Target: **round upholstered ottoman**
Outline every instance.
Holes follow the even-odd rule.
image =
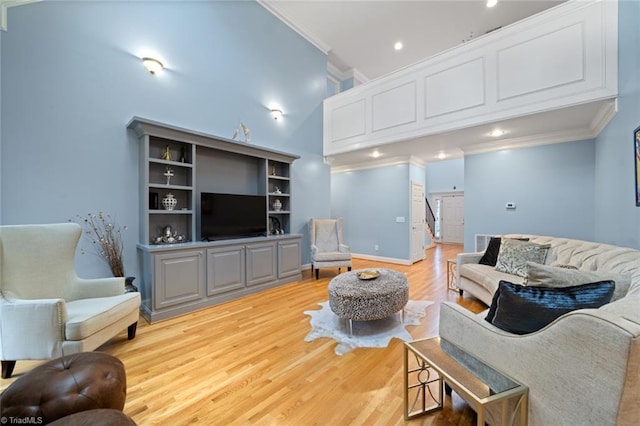
[[[5,417],[24,418],[28,417],[41,418],[44,425],[74,413],[93,409],[108,408],[123,411],[126,397],[126,376],[123,363],[118,359],[108,354],[99,352],[84,352],[66,356],[52,360],[35,368],[13,382],[0,396],[0,416]]]
[[[329,285],[329,304],[332,311],[339,317],[349,321],[349,330],[352,335],[352,321],[363,321],[383,319],[403,310],[408,301],[408,292],[409,288],[407,279],[405,275],[396,271],[388,269],[375,269],[380,274],[374,279],[360,279],[359,276],[366,276],[370,270],[356,270],[339,275],[332,279]]]

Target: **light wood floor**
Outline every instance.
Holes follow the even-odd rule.
[[[357,349],[342,356],[334,354],[335,341],[321,338],[307,344],[303,339],[310,330],[309,317],[302,311],[319,309],[317,303],[328,300],[327,286],[338,270],[320,270],[320,279],[316,281],[307,269],[300,281],[173,319],[150,324],[141,318],[136,339],[127,341],[126,331],[98,349],[119,357],[126,365],[128,394],[124,411],[140,425],[182,425],[187,424],[220,425],[258,424],[266,425],[470,425],[475,423],[473,411],[455,394],[442,411],[408,422],[403,420],[403,345],[397,338],[385,349]],[[440,301],[454,301],[477,313],[486,307],[468,294],[461,298],[457,292],[448,291],[446,260],[463,250],[460,245],[440,245],[427,251],[427,259],[411,266],[406,266],[354,259],[354,268],[387,267],[406,273],[410,284],[410,300],[434,300],[420,326],[409,326],[408,330],[415,339],[437,335]],[[18,361],[13,378],[0,381],[0,391],[40,362]]]

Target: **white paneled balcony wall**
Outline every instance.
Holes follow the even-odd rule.
[[[324,103],[324,155],[334,155],[369,147],[426,136],[517,117],[615,98],[617,94],[617,2],[610,0],[570,1],[509,26],[493,32],[410,66],[326,99]]]

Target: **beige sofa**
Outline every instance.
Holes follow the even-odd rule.
[[[529,425],[640,425],[640,251],[605,244],[551,237],[529,236],[532,242],[551,245],[545,264],[571,264],[585,270],[607,271],[631,276],[631,285],[625,296],[597,309],[582,309],[567,313],[537,332],[524,335],[515,335],[502,330],[485,321],[486,311],[475,315],[454,303],[442,303],[440,315],[440,337],[448,341],[529,387]],[[489,304],[500,279],[516,281],[516,277],[495,271],[490,266],[476,265],[482,253],[458,255],[458,286]]]

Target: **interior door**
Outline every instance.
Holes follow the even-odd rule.
[[[425,250],[424,246],[425,238],[425,198],[423,185],[412,182],[411,187],[411,198],[412,202],[411,209],[411,262],[413,263],[425,259]]]
[[[441,242],[446,243],[455,243],[462,244],[464,241],[464,194],[453,194],[451,195],[442,195],[441,220]]]

